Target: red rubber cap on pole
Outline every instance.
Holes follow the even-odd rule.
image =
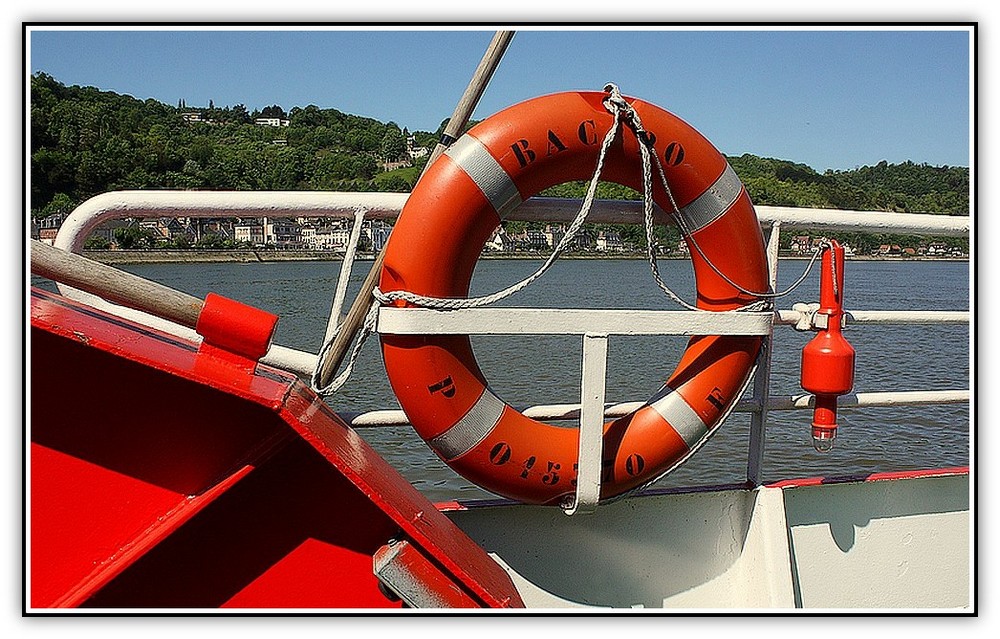
[[[266,353],[270,345],[278,319],[276,315],[210,292],[206,297],[203,309],[198,318],[196,330],[204,339],[210,345],[256,361]]]

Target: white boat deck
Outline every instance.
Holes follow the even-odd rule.
[[[529,607],[551,609],[582,607],[701,609],[900,609],[962,609],[970,606],[968,474],[951,474],[826,484],[645,495],[603,506],[585,517],[568,517],[557,509],[510,504],[449,511],[449,517],[506,568]]]

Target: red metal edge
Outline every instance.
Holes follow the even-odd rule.
[[[414,544],[427,553],[489,607],[524,607],[523,601],[506,572],[460,529],[407,481],[383,458],[373,451],[369,454],[359,454],[370,449],[365,441],[323,401],[301,382],[296,382],[290,389],[281,410],[283,419],[386,514]]]
[[[274,406],[280,403],[289,384],[297,380],[294,375],[267,366],[247,367],[242,375],[221,376],[212,363],[215,358],[205,356],[196,343],[128,319],[109,314],[82,303],[36,287],[31,287],[31,324],[48,332],[85,343],[90,346],[160,370],[173,371],[185,378],[263,405]],[[124,337],[130,334],[142,337],[135,339]]]
[[[785,488],[847,483],[882,481],[944,476],[968,475],[971,469],[967,466],[936,469],[926,469],[906,471],[894,471],[830,477],[819,477],[787,479],[763,485],[770,488]]]

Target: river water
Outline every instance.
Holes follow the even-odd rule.
[[[961,466],[969,464],[971,439],[970,406],[957,404],[927,407],[840,409],[838,439],[832,453],[816,453],[810,442],[811,411],[771,411],[768,418],[764,480]],[[211,291],[279,314],[276,343],[316,353],[321,344],[338,276],[339,262],[288,262],[130,265],[123,269],[200,297]],[[910,326],[853,326],[844,332],[857,351],[854,392],[966,389],[970,387],[970,331],[966,325]],[[478,360],[495,392],[513,406],[579,402],[581,348],[580,337],[473,337]],[[970,310],[970,262],[943,261],[847,261],[844,304],[851,310]],[[532,286],[501,304],[515,306],[655,309],[678,310],[655,285],[643,260],[562,260]],[[687,341],[681,337],[611,337],[606,396],[610,402],[646,400],[673,369]],[[452,472],[407,426],[361,430],[362,435],[431,500],[471,499],[492,496]],[[735,412],[696,455],[655,485],[661,487],[708,485],[745,481],[750,415]],[[383,370],[377,339],[366,343],[353,378],[327,402],[337,411],[351,412],[398,407]],[[771,395],[802,394],[798,380],[800,350],[812,335],[776,326]],[[471,288],[474,295],[495,292],[533,272],[541,262],[522,260],[480,260]],[[693,300],[693,275],[689,261],[665,260],[658,266],[665,281],[686,300]],[[818,301],[817,268],[795,292],[777,303],[779,309],[790,309],[793,303]],[[779,289],[784,291],[805,269],[805,260],[781,260],[779,267]],[[352,300],[371,263],[356,263],[347,299]]]

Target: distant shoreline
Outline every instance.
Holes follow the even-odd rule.
[[[195,250],[102,250],[83,252],[84,257],[109,265],[191,263],[257,263],[342,261],[343,254],[328,251],[276,250],[219,250],[215,251]],[[881,256],[859,255],[847,259],[857,261],[969,261],[969,257],[938,256]],[[576,254],[564,255],[562,259],[646,259],[644,254],[594,255]],[[493,254],[483,256],[484,259],[544,260],[549,254]],[[780,260],[809,260],[810,256],[789,256],[781,255]],[[357,255],[357,261],[372,261],[375,257],[370,253]],[[660,256],[661,260],[689,260],[687,256]]]

